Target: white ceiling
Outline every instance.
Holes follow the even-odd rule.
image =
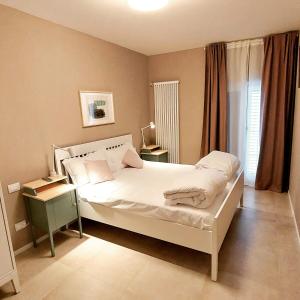
[[[13,7],[28,13],[106,40],[145,54],[150,55],[194,48],[205,45],[210,42],[234,40],[255,37],[277,32],[300,29],[300,0],[169,0],[169,5],[158,11],[146,13],[132,10],[127,4],[127,0],[0,0],[2,4]]]

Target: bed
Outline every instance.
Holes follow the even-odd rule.
[[[239,170],[232,180],[228,182],[223,193],[218,196],[213,204],[207,209],[198,209],[186,206],[173,206],[165,205],[163,199],[163,191],[172,179],[185,171],[193,170],[195,166],[170,164],[151,162],[145,162],[143,169],[124,168],[115,174],[115,180],[94,185],[88,184],[77,188],[81,217],[93,220],[180,245],[210,254],[211,258],[211,279],[216,282],[218,270],[218,253],[238,205],[242,205],[244,180],[243,175],[243,170]],[[84,156],[101,148],[111,149],[119,147],[126,143],[132,143],[132,135],[121,136],[83,144],[70,146],[64,149],[55,149],[55,161],[58,174],[66,174],[62,163],[64,159],[70,158],[70,153],[66,149],[72,149],[72,157]]]

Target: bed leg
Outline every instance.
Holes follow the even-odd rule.
[[[243,195],[242,193],[240,200],[240,206],[241,208],[244,207],[244,202]]]
[[[212,254],[211,255],[211,280],[213,281],[217,281],[218,269],[218,253],[214,253]]]

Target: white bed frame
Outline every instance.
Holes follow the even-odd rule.
[[[82,217],[114,226],[145,235],[204,252],[211,255],[211,280],[217,281],[218,265],[218,254],[238,205],[243,206],[244,175],[242,170],[238,175],[234,183],[224,201],[214,218],[212,230],[205,230],[189,226],[153,218],[146,217],[96,204],[80,201],[80,211]],[[125,143],[132,143],[132,135],[121,136],[78,145],[70,146],[63,149],[72,149],[73,156],[84,156],[102,147],[109,149],[119,147]],[[66,174],[61,161],[67,158],[71,158],[69,152],[59,149],[55,149],[55,161],[58,174]]]

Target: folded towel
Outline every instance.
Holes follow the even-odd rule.
[[[179,204],[186,205],[198,208],[203,208],[202,205],[203,201],[203,197],[201,196],[193,196],[191,197],[180,198],[172,199],[166,199],[165,203],[168,205],[175,205]]]
[[[204,200],[204,198],[202,194],[204,193],[197,188],[184,188],[180,187],[182,188],[175,188],[171,190],[166,191],[164,194],[165,198],[168,199],[174,200],[180,198],[197,197],[201,196]]]
[[[195,170],[188,172],[179,178],[174,181],[170,187],[170,189],[164,192],[164,196],[166,200],[166,205],[175,205],[180,204],[189,205],[198,208],[206,208],[211,205],[214,201],[217,195],[221,193],[224,189],[227,183],[227,178],[223,172],[218,171],[214,169],[201,169],[199,170],[195,169]]]
[[[235,156],[232,154],[224,152],[218,151],[212,151],[207,155],[197,162],[195,166],[199,169],[204,168],[209,169],[213,169],[221,171],[227,176],[227,177],[229,181],[237,171],[239,169],[240,163],[239,159]]]

